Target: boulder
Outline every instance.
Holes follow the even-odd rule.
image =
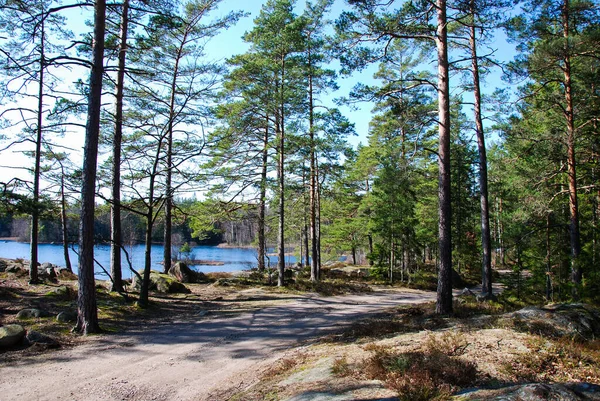
[[[29,309],[24,309],[18,312],[16,316],[17,319],[21,320],[35,318],[46,317],[50,315],[47,311],[35,308],[27,308]]]
[[[207,277],[204,273],[195,271],[190,268],[186,263],[182,262],[176,262],[171,268],[168,273],[169,275],[173,277],[177,280],[182,283],[199,283],[207,281]]]
[[[63,311],[58,314],[56,320],[61,323],[67,323],[76,322],[77,320],[77,312],[73,311]]]
[[[191,293],[191,291],[184,285],[178,281],[168,275],[162,274],[151,274],[151,281],[158,292],[163,293]]]
[[[190,293],[191,291],[181,283],[179,282],[173,277],[167,274],[163,274],[156,271],[151,271],[150,276],[149,290],[155,290],[162,293]],[[141,287],[141,283],[137,276],[134,276],[131,285],[134,289],[139,291]]]
[[[7,268],[8,267],[8,263],[6,259],[0,259],[0,272],[4,272]]]
[[[592,306],[583,304],[554,304],[541,307],[529,306],[517,311],[504,315],[501,320],[510,322],[518,329],[538,334],[540,333],[552,337],[566,337],[587,340],[598,338],[600,335],[600,311]]]
[[[62,267],[58,269],[58,271],[57,275],[60,280],[67,280],[71,281],[79,279],[78,278],[78,276],[71,271],[64,267]]]
[[[489,401],[500,401],[519,400],[534,401],[557,400],[573,401],[578,400],[600,400],[600,387],[593,385],[583,383],[573,384],[559,384],[532,383],[491,390],[478,389],[469,391],[455,396],[451,399],[458,401],[476,400]]]
[[[182,283],[189,283],[193,282],[194,275],[192,270],[188,267],[186,263],[182,262],[177,262],[170,268],[168,274],[176,279]]]
[[[25,336],[26,333],[24,328],[22,326],[15,324],[11,324],[4,326],[0,327],[0,347],[11,347],[16,345],[20,343]]]
[[[72,300],[76,299],[77,295],[77,291],[75,291],[72,287],[64,285],[66,286],[60,286],[53,289],[45,294],[46,296],[59,298],[65,300]]]
[[[55,339],[51,337],[33,330],[28,330],[25,339],[29,345],[38,344],[42,345],[49,348],[56,348],[61,345]]]
[[[25,269],[23,267],[18,265],[19,264],[10,264],[6,267],[5,272],[10,273],[15,273],[15,274],[20,272]]]
[[[52,267],[53,268],[48,268],[46,269],[46,273],[47,279],[56,283],[58,275],[55,269]]]

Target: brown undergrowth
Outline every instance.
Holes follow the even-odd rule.
[[[345,357],[335,359],[332,369],[333,373],[339,376],[352,376],[362,380],[380,380],[389,388],[395,391],[400,399],[418,401],[446,399],[458,389],[475,385],[481,382],[481,376],[473,362],[460,358],[468,345],[460,335],[451,333],[441,338],[431,334],[417,349],[406,351],[400,351],[383,345],[372,343],[365,346],[363,350],[368,351],[369,356],[357,364],[351,365]]]

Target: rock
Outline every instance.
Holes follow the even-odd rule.
[[[53,269],[55,267],[52,263],[46,262],[41,264],[40,268],[45,270],[49,269]]]
[[[16,316],[17,319],[21,320],[35,318],[45,317],[49,316],[49,312],[39,309],[34,308],[30,308],[28,309],[24,309],[18,312]]]
[[[194,273],[187,265],[186,263],[182,262],[177,262],[169,269],[168,274],[173,277],[177,279],[180,283],[191,283],[193,279]]]
[[[76,322],[77,320],[77,312],[71,311],[63,311],[58,314],[56,320],[61,323],[67,323]]]
[[[22,269],[23,271],[22,267],[16,264],[11,264],[6,267],[5,272],[10,273],[19,273]]]
[[[466,297],[471,296],[475,296],[477,295],[468,288],[464,288],[459,295],[460,296]]]
[[[30,345],[37,344],[41,344],[49,348],[56,348],[61,345],[55,339],[51,337],[33,330],[28,330],[25,339]]]
[[[58,278],[61,280],[70,280],[70,281],[79,279],[78,278],[76,274],[66,268],[63,267],[58,269]]]
[[[26,333],[23,327],[19,325],[15,324],[12,324],[0,327],[0,347],[11,347],[19,344],[24,337]]]
[[[496,301],[497,299],[496,295],[487,293],[481,293],[476,295],[476,300],[479,302],[492,301]]]
[[[56,282],[57,280],[58,274],[57,274],[55,269],[53,268],[47,268],[46,271],[47,279],[51,281]]]
[[[191,292],[187,287],[172,277],[167,274],[163,274],[156,271],[150,271],[150,277],[149,290],[155,290],[162,293],[189,293]],[[141,285],[140,281],[135,275],[132,282],[132,287],[136,290],[140,291]]]
[[[3,259],[0,259],[0,272],[4,272],[7,268],[8,267],[8,263],[7,260]]]
[[[161,274],[155,273],[157,274],[151,274],[151,280],[155,287],[157,292],[164,293],[191,293],[191,291],[184,285],[173,278],[167,275]]]
[[[176,279],[182,283],[199,283],[206,282],[207,278],[205,274],[201,272],[197,272],[188,267],[186,263],[182,262],[176,262],[171,268],[168,273],[168,274]]]
[[[541,308],[532,306],[524,308],[515,312],[504,315],[502,320],[510,322],[518,329],[538,334],[540,333],[552,337],[565,337],[589,340],[597,338],[600,334],[600,311],[591,306],[583,304],[557,304],[553,305],[547,305]]]
[[[479,389],[456,395],[452,398],[457,401],[477,400],[488,401],[515,401],[520,400],[529,401],[562,400],[566,401],[585,400],[600,400],[600,387],[587,384],[552,384],[532,383],[530,384],[520,385],[491,390],[485,390]]]
[[[74,289],[69,286],[59,286],[50,291],[45,294],[46,296],[60,298],[66,300],[72,300],[76,299],[77,293]]]

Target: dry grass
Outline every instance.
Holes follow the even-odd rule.
[[[505,363],[503,367],[504,372],[514,381],[519,382],[586,382],[600,385],[600,341],[577,342],[567,339],[551,340],[538,336],[531,339],[527,345],[530,351],[510,362]]]
[[[476,384],[479,377],[475,364],[450,355],[440,350],[441,343],[437,342],[425,344],[423,349],[417,351],[403,352],[396,352],[386,347],[375,345],[371,345],[365,348],[372,353],[358,368],[360,373],[369,379],[381,380],[390,388],[397,392],[398,397],[402,400],[409,400],[414,401],[444,399],[459,389]]]
[[[334,361],[331,369],[333,374],[340,377],[348,376],[352,373],[351,367],[346,356],[341,357],[337,358]]]
[[[372,288],[365,284],[340,280],[322,280],[318,282],[313,282],[309,280],[301,279],[296,279],[295,281],[288,284],[287,286],[290,290],[302,292],[315,292],[326,296],[341,295],[351,293],[365,293],[372,292]]]

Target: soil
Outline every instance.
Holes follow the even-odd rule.
[[[502,385],[519,382],[510,367],[522,367],[527,360],[537,370],[537,359],[550,355],[549,374],[534,376],[550,382],[586,382],[600,384],[600,363],[575,358],[573,364],[567,365],[544,350],[553,343],[537,335],[515,331],[514,327],[498,325],[495,316],[441,317],[433,315],[435,292],[374,286],[372,292],[325,297],[314,293],[296,293],[269,287],[224,287],[211,284],[188,284],[191,294],[161,296],[153,293],[150,309],[142,310],[118,297],[99,289],[99,313],[105,334],[83,337],[68,333],[72,324],[56,323],[55,316],[59,312],[74,305],[73,293],[62,298],[46,295],[60,286],[75,288],[75,282],[64,281],[53,285],[27,286],[25,279],[9,279],[0,277],[0,325],[18,323],[58,338],[63,347],[57,350],[33,347],[0,351],[0,400],[92,400],[299,401],[397,400],[396,393],[380,382],[356,373],[377,347],[398,352],[425,351],[433,347],[454,350],[455,357],[475,363],[483,382]],[[37,306],[50,312],[51,317],[16,322],[18,310]],[[356,372],[352,374],[338,374],[345,369]],[[553,351],[562,355],[568,347]]]
[[[261,288],[238,289],[217,287],[213,285],[192,285],[193,294],[152,300],[161,307],[145,313],[117,315],[107,324],[116,333],[79,337],[67,333],[68,326],[54,327],[49,322],[52,318],[22,323],[26,328],[44,326],[65,345],[60,350],[14,350],[0,354],[0,399],[11,400],[226,400],[260,382],[264,375],[288,353],[317,342],[322,338],[340,331],[354,321],[399,305],[426,302],[434,299],[435,293],[412,290],[377,290],[371,293],[324,297],[314,294],[293,294]],[[2,324],[14,323],[17,310],[33,306],[43,307],[55,315],[66,301],[49,302],[43,295],[51,286],[30,288],[10,280],[0,280]]]

